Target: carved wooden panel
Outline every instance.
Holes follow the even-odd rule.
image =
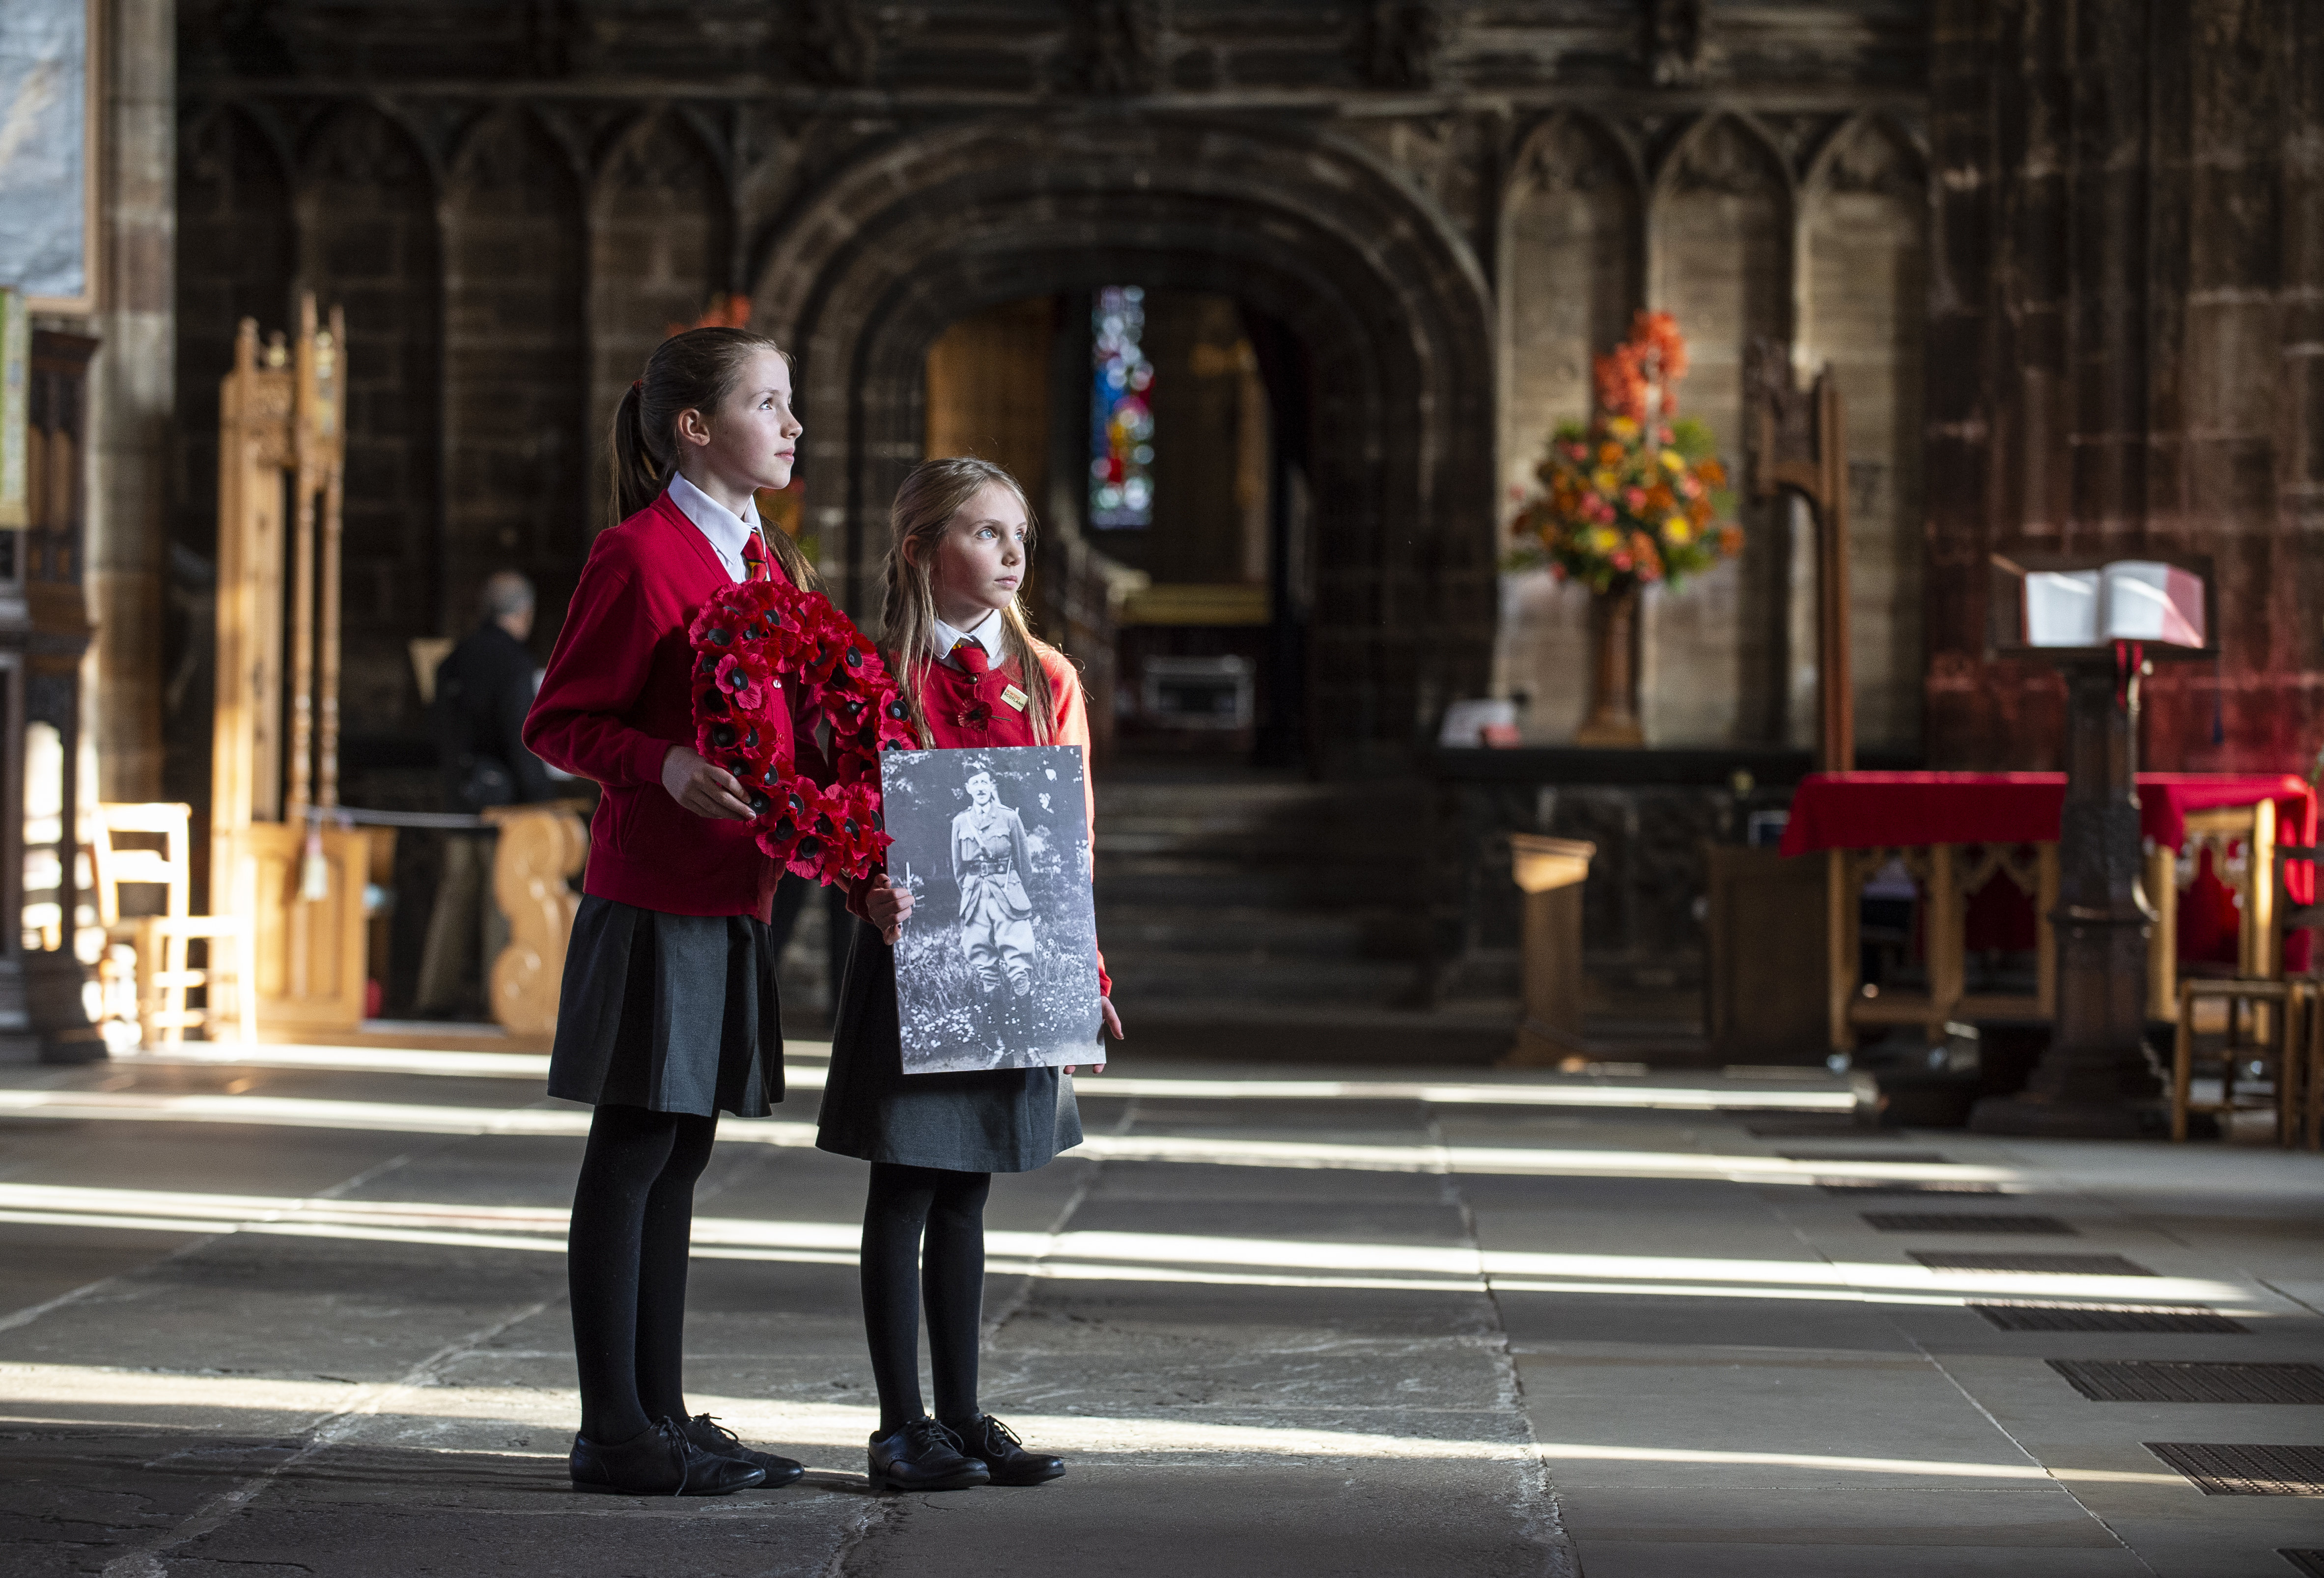
[[[229,912],[253,923],[260,1029],[354,1030],[364,1018],[368,974],[364,897],[372,863],[372,835],[364,830],[325,827],[320,835],[325,878],[321,898],[300,897],[307,844],[304,826],[259,823],[230,836]]]
[[[486,815],[500,826],[493,875],[494,899],[510,924],[510,942],[490,967],[490,996],[493,1018],[513,1035],[547,1035],[554,1033],[567,951],[580,898],[569,883],[581,871],[588,848],[587,825],[567,806],[499,807]]]

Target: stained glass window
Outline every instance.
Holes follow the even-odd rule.
[[[1093,360],[1090,520],[1098,528],[1143,528],[1152,524],[1154,424],[1148,398],[1155,372],[1140,345],[1145,324],[1144,291],[1135,285],[1101,289],[1093,304]]]

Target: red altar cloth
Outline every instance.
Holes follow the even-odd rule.
[[[1853,772],[1810,774],[1795,793],[1781,850],[1787,856],[1839,847],[2055,841],[2058,836],[2066,781],[2061,773]],[[2173,850],[2184,844],[2186,816],[2191,811],[2276,802],[2280,844],[2313,845],[2317,832],[2318,798],[2306,781],[2293,776],[2156,773],[2138,775],[2142,834]]]
[[[2058,838],[2066,780],[2061,773],[1855,772],[1811,774],[1796,790],[1780,852],[1792,856],[1827,849],[1953,844],[2047,842]],[[2273,800],[2277,807],[2278,844],[2311,846],[2317,843],[2318,797],[2303,780],[2289,775],[2153,773],[2138,775],[2142,833],[2164,847],[2178,849],[2185,840],[2185,817],[2191,812]],[[2288,894],[2294,902],[2309,903],[2315,890],[2313,866],[2297,863],[2286,871]]]

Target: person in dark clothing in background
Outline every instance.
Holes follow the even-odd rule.
[[[531,582],[516,571],[502,570],[488,577],[480,594],[482,622],[451,651],[438,670],[431,717],[446,778],[447,808],[473,814],[492,806],[544,801],[556,797],[547,769],[522,743],[521,727],[533,698],[540,667],[527,645],[534,619],[535,595]]]
[[[487,577],[481,593],[481,622],[448,653],[437,671],[430,715],[444,777],[445,809],[473,815],[491,807],[551,800],[558,792],[544,764],[522,743],[521,728],[534,697],[539,668],[527,644],[533,621],[536,597],[530,581],[513,570],[502,570]],[[484,946],[487,942],[490,842],[482,833],[447,833],[444,863],[428,929],[415,997],[415,1010],[425,1017],[478,1010]]]

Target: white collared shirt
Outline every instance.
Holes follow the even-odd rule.
[[[935,622],[932,641],[936,656],[956,669],[961,666],[951,655],[954,647],[963,641],[973,641],[986,651],[990,666],[997,668],[1003,660],[1003,622],[999,611],[991,611],[971,631],[960,631],[939,619]]]
[[[754,502],[745,506],[750,514],[742,517],[728,510],[680,474],[673,475],[668,489],[671,500],[705,536],[732,579],[739,583],[748,578],[748,567],[743,556],[743,547],[760,525]]]

